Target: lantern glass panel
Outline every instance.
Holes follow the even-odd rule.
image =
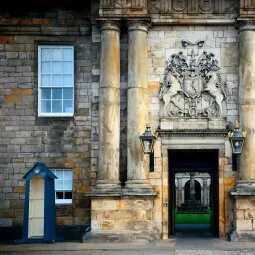
[[[231,143],[233,154],[241,154],[242,152],[243,145],[244,141],[244,139],[232,138],[231,141]]]
[[[149,140],[143,140],[144,153],[150,153],[151,151],[151,141]]]

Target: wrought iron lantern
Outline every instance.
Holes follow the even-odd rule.
[[[236,121],[234,126],[234,130],[233,131],[229,131],[228,135],[229,137],[230,143],[232,148],[232,152],[233,154],[240,155],[242,152],[243,147],[246,136],[246,131],[241,132],[240,130],[240,126],[238,122],[239,121]]]
[[[154,142],[156,138],[157,137],[152,134],[150,124],[148,124],[146,125],[146,129],[145,131],[140,137],[142,144],[144,154],[152,154],[154,149]]]

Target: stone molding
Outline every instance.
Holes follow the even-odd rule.
[[[228,193],[232,196],[255,196],[255,181],[249,180],[238,180],[236,185],[234,189]]]
[[[150,189],[136,189],[138,190],[133,189],[129,189],[121,188],[122,189],[117,191],[111,190],[113,191],[105,190],[103,193],[103,189],[99,190],[100,189],[93,189],[93,191],[88,193],[85,193],[85,196],[91,198],[112,198],[119,197],[117,198],[138,197],[152,197],[156,198],[158,195],[158,194]]]
[[[255,29],[255,20],[247,19],[237,19],[236,22],[236,27],[238,28],[239,32],[244,31],[254,31]]]
[[[148,31],[151,25],[151,23],[149,19],[148,20],[134,19],[127,19],[126,22],[125,22],[128,28],[128,31],[136,31],[138,30],[148,33]]]
[[[227,135],[227,130],[216,130],[212,131],[208,130],[164,130],[158,129],[157,132],[158,133],[160,137],[226,137]]]

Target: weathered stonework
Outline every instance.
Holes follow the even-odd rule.
[[[239,90],[240,118],[242,127],[247,133],[249,138],[247,140],[242,154],[240,158],[240,169],[237,184],[234,189],[230,193],[233,197],[235,201],[234,210],[235,223],[230,234],[230,240],[238,240],[245,241],[254,240],[255,234],[253,224],[253,213],[255,206],[253,202],[255,194],[254,185],[255,181],[254,168],[254,152],[255,148],[254,146],[255,138],[253,130],[254,130],[254,119],[253,119],[255,107],[254,102],[254,97],[255,81],[253,72],[251,71],[255,65],[254,56],[254,51],[255,45],[254,41],[255,37],[255,25],[254,21],[241,20],[238,20],[240,39],[239,86]]]
[[[111,242],[144,242],[153,241],[160,238],[160,233],[156,222],[153,199],[140,197],[124,197],[120,199],[107,198],[103,199],[92,199],[91,211],[92,215],[91,222],[91,232],[84,236],[84,241],[91,241],[101,242],[107,240]]]
[[[33,6],[25,12],[13,13],[9,5],[0,14],[0,180],[0,231],[19,234],[16,229],[22,227],[25,184],[22,178],[35,162],[44,162],[50,169],[67,168],[73,170],[73,201],[71,205],[57,205],[57,227],[68,227],[81,236],[85,224],[91,221],[91,233],[83,237],[85,241],[97,240],[142,242],[169,238],[169,230],[173,224],[169,216],[171,182],[169,182],[171,157],[168,150],[214,150],[218,152],[217,186],[218,198],[218,235],[222,238],[230,237],[234,240],[254,240],[253,218],[254,178],[254,97],[254,32],[254,1],[236,0],[185,1],[167,0],[98,0],[82,2],[72,7],[64,4],[60,10],[51,2],[51,11],[39,11]],[[175,116],[164,109],[164,100],[159,96],[167,75],[171,74],[168,59],[182,51],[187,55],[192,53],[182,47],[183,39],[200,52],[193,52],[194,59],[214,53],[221,80],[213,84],[220,88],[225,88],[223,100],[217,105],[215,94],[210,97],[215,114],[201,117],[190,110],[193,106],[182,108],[191,115]],[[37,113],[38,89],[38,47],[41,43],[75,45],[75,113],[73,118],[40,118]],[[237,171],[233,171],[231,149],[227,136],[226,123],[240,119],[242,129],[247,130],[247,138]],[[143,154],[139,138],[149,121],[158,134],[154,148],[154,171],[149,173],[149,157]],[[209,91],[205,91],[210,79],[204,74],[202,81],[202,95],[209,97]],[[177,104],[180,96],[187,98],[180,90],[166,108],[173,108],[172,102]],[[203,41],[203,48],[192,44]]]

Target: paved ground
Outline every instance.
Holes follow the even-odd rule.
[[[67,242],[57,242],[53,244],[4,244],[6,245],[0,244],[0,255],[14,255],[18,254],[21,255],[25,254],[30,255],[70,255],[119,255],[117,254],[127,255],[200,255],[255,255],[255,242],[230,242],[215,238],[208,237],[177,235],[176,237],[168,240],[161,240],[154,243],[146,244],[111,243],[89,243]]]

